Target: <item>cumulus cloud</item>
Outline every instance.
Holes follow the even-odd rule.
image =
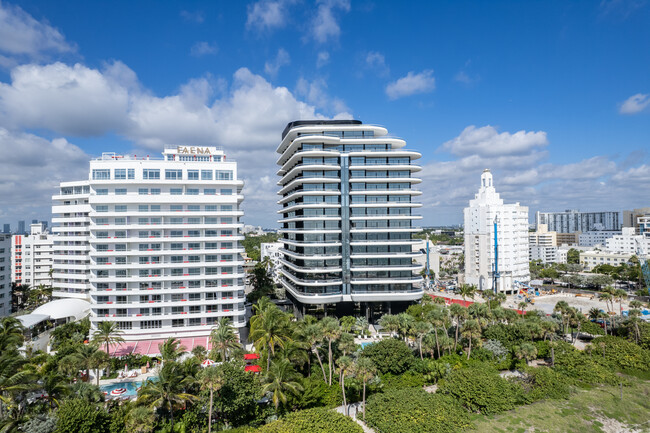
[[[444,143],[441,148],[457,156],[462,156],[474,154],[480,156],[489,156],[522,154],[530,151],[536,148],[543,147],[548,144],[546,133],[542,131],[534,132],[519,131],[512,134],[508,132],[498,133],[494,127],[488,125],[480,128],[472,125],[465,128],[460,135],[451,140]]]
[[[288,6],[295,2],[292,0],[261,0],[247,6],[247,19],[246,28],[262,31],[268,31],[276,28],[280,28],[285,26],[288,20],[287,13]]]
[[[66,180],[79,180],[87,178],[89,155],[75,145],[62,138],[47,140],[32,134],[10,131],[0,126],[0,147],[3,151],[3,156],[0,160],[0,195],[7,206],[0,206],[0,220],[43,219],[51,214],[51,197],[55,192],[59,182]]]
[[[338,113],[338,118],[352,118],[352,115],[348,112],[350,111],[342,99],[330,97],[327,91],[327,84],[325,80],[321,78],[318,78],[311,81],[301,77],[298,81],[296,87],[296,94],[306,99],[306,101],[318,108],[325,110],[329,112]]]
[[[603,156],[594,156],[564,163],[548,162],[550,158],[547,135],[544,131],[532,132],[521,131],[513,133],[507,132],[498,133],[490,126],[479,127],[469,126],[456,137],[442,144],[437,151],[451,153],[451,160],[423,163],[423,170],[419,174],[423,181],[420,187],[424,193],[422,198],[425,209],[423,224],[456,224],[462,221],[462,210],[478,190],[480,177],[483,169],[490,168],[494,175],[496,189],[507,203],[518,202],[529,207],[529,215],[532,220],[535,210],[560,210],[568,208],[579,208],[583,210],[620,210],[641,206],[637,191],[650,188],[650,164],[643,163],[643,158],[637,160],[633,167],[628,167],[629,161],[624,158],[619,162],[614,158]],[[631,182],[635,182],[636,188],[628,188]]]
[[[218,50],[216,43],[212,43],[205,41],[200,41],[195,43],[192,47],[189,54],[195,57],[200,57],[205,55],[216,54]]]
[[[639,93],[630,97],[621,104],[619,111],[622,114],[627,114],[629,115],[638,113],[646,109],[650,104],[650,94],[643,94]]]
[[[399,98],[416,94],[432,92],[435,88],[435,79],[433,75],[433,70],[425,70],[419,73],[410,72],[404,77],[400,78],[394,82],[388,84],[386,88],[386,93],[389,99],[394,100]]]
[[[281,47],[278,51],[274,60],[266,63],[264,68],[266,73],[273,78],[277,76],[280,68],[289,64],[290,64],[290,57],[287,51],[282,48]]]
[[[343,12],[350,12],[350,0],[317,0],[318,5],[317,12],[311,24],[313,38],[320,43],[325,43],[331,39],[338,39],[341,31],[336,15],[335,11],[339,10]]]

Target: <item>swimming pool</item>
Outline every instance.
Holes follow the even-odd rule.
[[[108,385],[104,385],[100,386],[101,391],[107,393],[107,397],[111,397],[111,391],[120,388],[126,389],[126,392],[118,396],[121,397],[132,397],[137,395],[137,389],[141,387],[143,383],[142,381],[135,381],[133,382],[120,382]],[[146,380],[153,381],[158,380],[156,378],[150,378]]]
[[[361,343],[360,344],[361,348],[364,349],[369,345],[373,344],[373,342],[363,342]]]

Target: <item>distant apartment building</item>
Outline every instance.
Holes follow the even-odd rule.
[[[643,234],[637,234],[634,227],[624,227],[621,234],[614,236],[606,240],[606,250],[613,253],[638,254],[639,250],[646,254],[650,251],[650,232]]]
[[[11,251],[12,239],[11,235],[5,234],[0,234],[0,317],[11,315]]]
[[[607,240],[616,235],[620,235],[622,233],[621,230],[594,230],[586,232],[579,234],[579,240],[578,245],[583,246],[595,246],[600,245],[605,247]]]
[[[280,283],[280,272],[282,255],[281,251],[280,251],[284,244],[281,242],[273,242],[271,243],[261,243],[260,248],[260,256],[262,261],[268,257],[271,265],[267,270],[275,283]]]
[[[638,232],[640,227],[639,218],[645,217],[650,218],[650,207],[646,207],[642,208],[638,208],[631,211],[623,211],[623,218],[622,223],[623,227],[632,227]]]
[[[578,210],[567,210],[563,212],[536,212],[536,223],[538,227],[541,224],[546,224],[549,231],[554,231],[558,233],[562,233],[585,232],[595,230],[619,230],[621,226],[620,215],[619,211],[589,212],[581,212]]]
[[[491,172],[486,169],[481,176],[481,184],[478,192],[464,212],[465,262],[465,283],[476,285],[479,290],[495,290],[501,292],[516,292],[516,281],[524,283],[530,280],[529,268],[528,227],[528,208],[519,204],[505,204],[493,186],[493,178]],[[496,269],[495,262],[498,266],[498,286],[494,288],[493,277]],[[495,248],[495,221],[497,229],[496,240],[499,248]]]
[[[364,124],[356,120],[314,121],[293,121],[285,128],[278,149],[280,212],[282,255],[281,282],[292,300],[303,309],[313,305],[334,304],[342,309],[357,305],[368,314],[379,309],[389,312],[393,304],[403,307],[422,298],[420,266],[412,262],[417,254],[412,252],[413,234],[419,230],[412,223],[422,217],[414,213],[422,205],[415,200],[421,193],[412,187],[421,181],[413,175],[422,169],[414,162],[422,156],[417,152],[405,149],[406,141],[389,136],[386,128]]]
[[[53,207],[55,230],[58,234],[55,244],[55,285],[60,295],[89,298],[91,305],[91,323],[94,328],[101,321],[116,322],[126,341],[137,341],[174,336],[181,338],[207,336],[219,317],[229,317],[236,328],[245,326],[244,295],[241,223],[242,181],[238,178],[236,161],[227,161],[223,150],[213,147],[166,146],[162,158],[139,158],[106,153],[90,162],[89,180],[62,183]]]
[[[53,265],[53,235],[46,231],[42,223],[35,223],[30,225],[30,235],[14,235],[12,238],[12,264],[12,282],[23,285],[28,285],[34,288],[42,285],[48,287],[52,285],[52,278],[51,274]]]
[[[559,246],[564,245],[568,245],[570,246],[579,244],[579,238],[580,232],[568,233],[560,233],[556,232],[556,244]]]
[[[17,234],[26,234],[26,230],[25,221],[23,220],[19,220],[18,223]]]
[[[541,260],[542,263],[553,263],[557,261],[557,245],[556,232],[548,231],[546,224],[539,224],[535,232],[529,232],[529,260]]]
[[[618,266],[625,263],[628,263],[633,254],[619,253],[613,253],[597,250],[589,251],[580,252],[580,262],[586,271],[591,271],[596,266],[605,264],[613,266]]]

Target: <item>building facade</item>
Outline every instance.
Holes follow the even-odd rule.
[[[12,311],[11,306],[11,254],[12,236],[7,234],[0,234],[0,317],[4,317],[10,315]]]
[[[612,237],[617,235],[621,235],[622,232],[619,230],[594,230],[579,234],[579,239],[578,246],[605,246],[608,239]]]
[[[12,237],[12,282],[17,284],[28,285],[33,288],[35,288],[41,285],[48,287],[52,285],[52,278],[51,274],[53,262],[53,236],[47,231],[42,223],[38,223],[30,225],[30,235],[16,235]]]
[[[422,298],[422,278],[418,275],[421,265],[413,264],[413,258],[420,254],[412,252],[412,245],[417,242],[411,236],[418,230],[412,223],[422,217],[414,213],[421,205],[414,200],[421,193],[412,187],[421,181],[412,175],[421,169],[413,162],[422,155],[405,149],[406,141],[389,137],[387,129],[352,121],[299,121],[289,123],[282,134],[282,140],[278,148],[280,211],[282,254],[281,282],[290,297],[298,306],[357,303],[367,310],[389,309],[395,303],[408,303]]]
[[[605,264],[613,266],[618,266],[625,263],[628,263],[633,254],[615,253],[597,250],[580,252],[580,262],[583,266],[585,271],[590,271],[596,266]]]
[[[636,234],[635,228],[631,227],[624,227],[622,230],[622,234],[613,236],[606,241],[606,249],[608,252],[629,254],[637,254],[642,251],[645,255],[650,249],[650,232],[643,234]]]
[[[227,161],[223,151],[214,147],[167,146],[161,158],[138,158],[107,153],[90,162],[89,180],[77,186],[88,186],[86,203],[74,211],[82,226],[74,226],[88,238],[88,250],[83,270],[87,272],[88,296],[91,302],[91,322],[93,326],[102,321],[117,322],[127,341],[169,337],[206,336],[220,317],[229,317],[236,328],[244,327],[244,295],[241,224],[242,181],[237,178],[237,164],[233,161]],[[68,230],[65,205],[56,204],[60,233]],[[69,186],[62,184],[62,198],[67,196]]]
[[[281,266],[281,258],[283,257],[280,251],[284,244],[280,242],[273,242],[269,243],[261,243],[260,248],[260,256],[262,261],[268,257],[270,264],[269,268],[267,270],[270,276],[276,284],[280,284],[280,274],[279,270]]]
[[[518,204],[505,204],[494,188],[492,174],[486,169],[481,176],[481,185],[475,197],[464,210],[465,262],[465,283],[474,285],[480,290],[490,290],[502,292],[515,292],[516,282],[527,283],[530,279],[529,269],[528,222],[528,208]],[[493,279],[495,270],[495,262],[498,264],[498,286],[494,287]],[[496,219],[498,248],[495,248],[495,236],[494,225]],[[499,260],[495,260],[495,249]]]
[[[536,212],[536,223],[538,227],[541,224],[546,224],[549,231],[554,231],[560,233],[564,233],[585,232],[595,230],[620,230],[621,226],[620,213],[616,211],[592,212],[581,212],[578,210],[567,210],[563,212]]]

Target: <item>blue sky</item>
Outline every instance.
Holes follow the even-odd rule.
[[[275,227],[275,149],[286,121],[314,117],[351,117],[386,126],[391,133],[407,140],[409,148],[422,152],[423,225],[461,223],[463,208],[477,189],[481,170],[489,166],[495,174],[495,185],[506,200],[529,205],[531,217],[536,209],[620,210],[648,205],[650,182],[650,35],[650,0],[575,1],[434,1],[407,2],[328,0],[269,0],[246,2],[65,1],[0,2],[0,148],[7,157],[0,161],[0,222],[49,218],[49,199],[58,181],[84,178],[88,157],[107,151],[156,154],[163,144],[219,144],[240,163],[240,170],[246,181],[245,223]]]

